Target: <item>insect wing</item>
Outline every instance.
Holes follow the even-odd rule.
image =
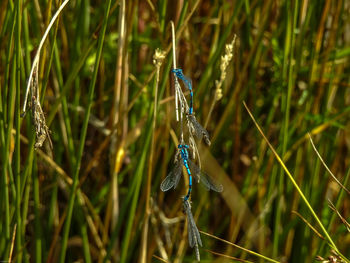
[[[201,131],[201,125],[197,122],[196,118],[192,115],[188,115],[187,117],[189,122],[192,129],[192,131],[194,134],[198,139],[202,139],[203,135]]]
[[[174,186],[175,182],[175,178],[173,173],[171,172],[163,181],[160,186],[160,189],[164,192],[168,191],[170,189]]]
[[[188,225],[188,238],[189,246],[192,248],[195,244],[195,242],[193,230],[191,226],[190,225],[189,223]]]
[[[181,74],[182,76],[180,78],[184,83],[187,89],[189,89],[191,92],[192,88],[192,80],[184,75],[182,74]]]
[[[216,192],[221,192],[223,191],[223,187],[222,184],[217,183],[209,176],[203,173],[201,175],[201,182],[207,189],[212,190]]]
[[[188,115],[187,117],[193,132],[196,137],[200,140],[204,137],[204,140],[207,145],[209,145],[211,144],[209,134],[206,129],[203,128],[201,124],[197,121],[194,115]]]
[[[191,170],[194,177],[198,183],[200,182],[201,174],[200,168],[192,161],[189,159],[187,160],[189,165],[190,169]],[[209,190],[211,189],[206,189]]]
[[[174,170],[173,171],[175,179],[174,182],[174,189],[176,188],[179,182],[182,172],[182,166],[180,161],[177,161],[175,164]]]
[[[198,229],[196,225],[191,211],[186,215],[188,216],[188,220],[189,224],[188,223],[189,231],[189,236],[193,236],[192,237],[191,239],[193,240],[192,245],[190,242],[190,246],[193,247],[197,245],[198,243],[201,247],[202,245],[202,243]]]
[[[221,192],[223,191],[223,187],[221,184],[217,183],[209,176],[201,171],[199,167],[193,162],[190,160],[188,160],[189,165],[192,172],[197,181],[197,182],[201,182],[201,183],[205,188],[207,191],[212,190],[216,192]]]
[[[164,192],[168,191],[169,189],[173,188],[175,189],[179,182],[181,175],[182,171],[180,162],[176,161],[175,163],[175,167],[163,181],[161,184],[160,189]]]
[[[189,205],[188,201],[184,201],[183,205],[184,207],[184,212],[186,213],[188,222],[188,235],[189,243],[190,247],[194,247],[195,245],[197,248],[199,243],[201,247],[202,245],[202,243],[198,229],[196,225],[192,214],[190,205]]]

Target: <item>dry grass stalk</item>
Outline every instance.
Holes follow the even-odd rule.
[[[336,211],[336,213],[346,228],[349,233],[350,233],[350,225],[348,221],[342,216],[335,206],[331,201],[331,200],[328,199],[329,206],[335,213]]]
[[[328,167],[326,163],[325,163],[323,159],[316,148],[316,146],[314,144],[311,136],[309,132],[308,135],[313,148],[319,158],[321,162],[332,177],[338,184],[342,188],[349,194],[350,194],[350,192],[336,177]]]
[[[11,263],[12,261],[12,257],[13,251],[15,240],[17,225],[16,223],[14,226],[14,228],[12,238],[10,251],[9,258],[8,262]]]
[[[226,71],[229,64],[233,57],[233,54],[237,36],[235,33],[231,42],[225,46],[225,55],[221,57],[220,70],[221,72],[220,79],[215,81],[215,87],[216,85],[215,91],[214,98],[210,107],[209,111],[208,116],[205,123],[204,128],[206,128],[208,124],[213,110],[216,102],[220,100],[222,97],[222,85],[226,77]]]
[[[317,229],[313,227],[312,224],[307,221],[301,214],[296,211],[292,211],[292,213],[296,215],[304,221],[304,223],[306,223],[311,230],[320,238],[324,240],[326,239],[316,230]]]
[[[151,146],[149,158],[148,174],[147,178],[146,199],[146,209],[145,222],[143,226],[140,261],[138,261],[142,263],[147,261],[147,244],[148,240],[149,220],[151,213],[150,201],[151,193],[151,185],[153,162],[154,157],[155,141],[155,136],[156,122],[157,114],[158,92],[159,79],[160,73],[160,69],[165,58],[166,54],[165,52],[157,48],[153,57],[153,63],[157,69],[156,74],[156,81],[154,99],[153,119],[152,128],[153,129]]]

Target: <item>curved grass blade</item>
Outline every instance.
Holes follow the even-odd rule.
[[[205,142],[209,147],[211,143],[210,141],[209,134],[206,129],[202,127],[202,126],[196,119],[194,115],[188,113],[187,118],[190,128],[195,136],[196,137],[197,137],[200,141],[203,137]]]
[[[218,240],[230,245],[243,251],[245,251],[245,252],[260,258],[260,259],[264,259],[266,261],[276,263],[281,263],[281,262],[265,256],[256,252],[253,251],[245,248],[234,243],[230,242],[226,240],[215,236],[206,232],[203,231],[199,231],[203,234]]]
[[[197,181],[197,182],[201,182],[202,184],[205,188],[208,191],[212,190],[216,192],[221,192],[223,191],[223,187],[222,184],[218,183],[217,183],[208,175],[202,172],[201,172],[200,168],[193,162],[194,161],[188,160],[189,165],[191,172],[192,170],[193,175]]]

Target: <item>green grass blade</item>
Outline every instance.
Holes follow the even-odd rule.
[[[90,84],[88,96],[88,103],[83,124],[81,131],[80,142],[76,160],[76,165],[73,178],[73,183],[70,195],[68,204],[66,221],[64,226],[62,242],[62,247],[59,262],[64,263],[65,259],[66,252],[69,233],[75,200],[76,191],[79,181],[79,175],[81,160],[83,153],[84,148],[87,129],[91,109],[93,101],[94,92],[100,60],[101,58],[104,39],[108,22],[109,12],[111,4],[111,0],[109,0],[105,11],[105,15],[103,23],[102,30],[100,34],[98,42],[97,53],[94,70],[92,77],[92,80]]]

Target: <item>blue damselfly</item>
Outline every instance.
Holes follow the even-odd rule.
[[[182,165],[185,166],[187,173],[189,177],[189,187],[188,192],[184,198],[186,200],[188,200],[190,196],[192,187],[192,176],[188,163],[189,159],[189,155],[188,151],[189,147],[187,144],[179,144],[178,147],[179,150],[175,158],[175,166],[174,168],[164,180],[161,184],[161,190],[165,192],[172,188],[174,188],[175,189],[178,184],[180,178],[182,173]]]
[[[193,95],[192,82],[190,78],[186,77],[183,73],[182,69],[178,68],[174,69],[172,69],[172,71],[176,76],[178,78],[182,80],[186,87],[190,92],[190,99],[189,114],[192,114],[193,112]]]
[[[201,182],[207,191],[212,190],[218,192],[222,192],[223,188],[221,184],[217,183],[208,175],[202,172],[200,168],[189,158],[189,146],[185,144],[179,144],[178,147],[179,150],[175,157],[174,166],[173,170],[169,174],[163,181],[160,186],[161,190],[165,192],[172,188],[175,189],[179,182],[182,172],[182,165],[185,166],[187,173],[189,177],[189,189],[187,194],[184,198],[184,200],[188,200],[191,193],[192,185],[192,174],[196,180],[196,183]]]

